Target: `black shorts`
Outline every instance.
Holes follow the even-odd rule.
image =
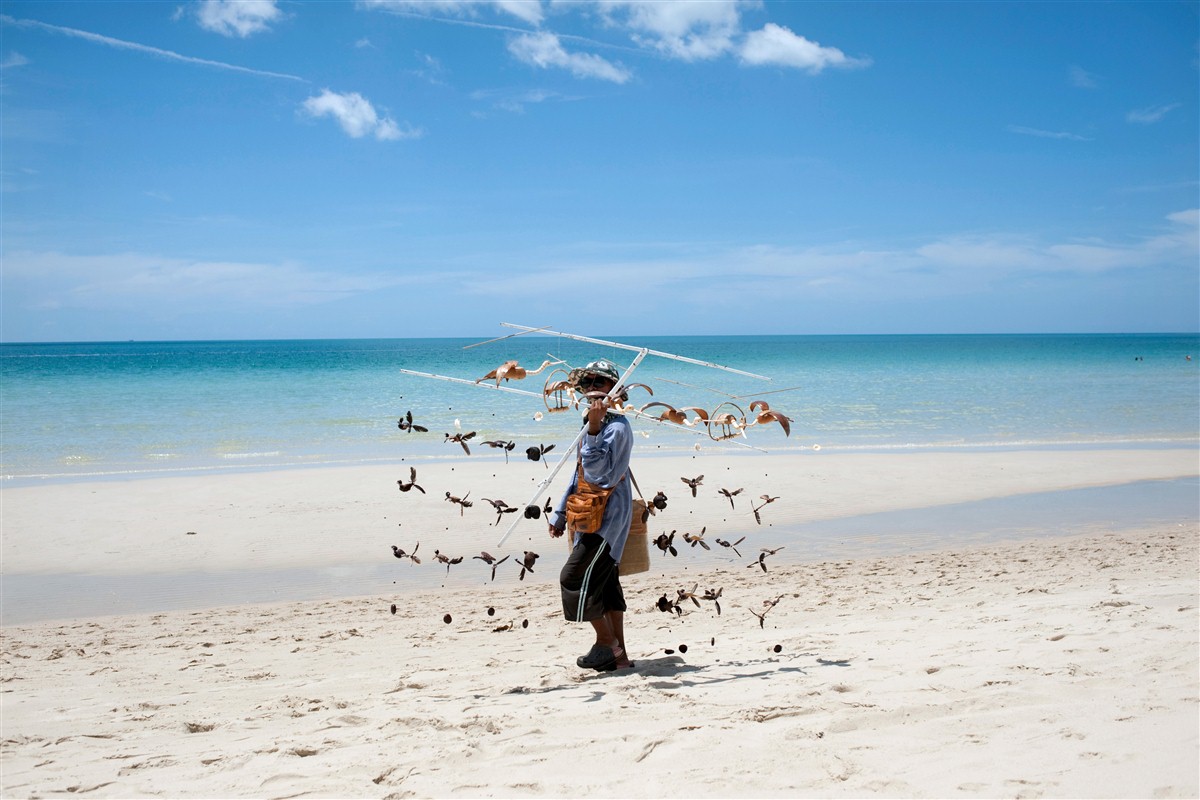
[[[610,547],[599,534],[590,533],[578,535],[576,544],[561,571],[560,579],[564,616],[568,621],[579,622],[595,620],[609,611],[626,611],[626,605],[619,579],[618,564],[609,556]]]

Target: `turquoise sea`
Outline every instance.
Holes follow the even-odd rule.
[[[569,442],[578,423],[571,414],[547,414],[542,399],[404,374],[402,368],[474,381],[508,359],[533,370],[546,359],[562,360],[567,368],[601,356],[628,366],[633,351],[532,333],[472,347],[481,339],[410,339],[0,344],[0,473],[6,486],[55,481],[354,463],[388,463],[409,456],[447,454],[444,433],[475,430],[479,439],[516,439],[519,451],[542,442]],[[634,389],[634,404],[655,400],[714,409],[727,402],[744,411],[753,399],[763,399],[792,418],[791,436],[762,431],[749,442],[773,452],[818,446],[829,451],[1001,447],[1194,446],[1200,438],[1200,334],[1010,335],[598,337],[727,366],[769,378],[764,380],[651,355],[644,358],[631,380],[648,383],[655,395]],[[640,448],[684,449],[709,440],[641,422],[653,435]],[[506,385],[539,394],[554,368]],[[409,411],[431,434],[411,435],[397,429],[397,419]]]
[[[534,369],[546,359],[562,360],[564,369],[602,356],[627,366],[636,352],[538,334],[473,346],[478,339],[163,342],[4,344],[0,353],[0,489],[55,483],[362,464],[463,457],[446,433],[477,431],[471,451],[498,457],[477,443],[497,437],[516,441],[516,459],[530,446],[554,443],[564,452],[578,430],[578,415],[548,413],[540,391],[556,366],[510,385],[531,395],[483,389],[472,382],[508,359]],[[792,418],[790,437],[775,425],[754,429],[738,444],[713,442],[702,433],[635,420],[638,456],[750,445],[773,453],[795,451],[903,453],[957,449],[1195,449],[1200,440],[1200,335],[841,336],[602,337],[761,375],[763,379],[647,354],[631,378],[651,386],[654,399],[677,405],[747,410],[757,398]],[[787,543],[786,558],[836,559],[1048,532],[1052,535],[1161,522],[1194,526],[1200,517],[1200,480],[1188,478],[1038,493],[874,514],[846,513],[796,526],[781,518],[771,528],[773,547]],[[408,589],[474,580],[470,570],[450,576],[438,570],[399,570],[382,537],[378,551],[349,566],[281,569],[249,559],[242,569],[137,575],[6,574],[0,585],[0,622],[7,624],[68,616],[142,612],[366,594],[394,597]],[[396,421],[409,412],[428,433],[403,432]],[[687,551],[663,569],[686,570],[699,557]],[[414,376],[400,370],[439,374],[467,383]],[[631,399],[639,406],[652,397],[634,388]]]

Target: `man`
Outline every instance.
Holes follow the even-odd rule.
[[[587,654],[578,658],[576,664],[582,668],[603,671],[632,667],[625,649],[623,621],[626,605],[619,579],[619,565],[629,531],[632,513],[632,491],[628,474],[632,440],[631,426],[625,416],[609,412],[604,398],[620,379],[616,366],[606,360],[597,360],[570,376],[573,384],[589,402],[585,418],[586,431],[580,443],[577,468],[569,486],[549,518],[549,532],[552,537],[562,536],[567,523],[566,509],[568,497],[578,489],[580,471],[586,483],[599,490],[610,490],[598,530],[586,532],[572,530],[572,551],[560,574],[560,581],[564,614],[568,621],[591,623],[595,633],[595,643]]]

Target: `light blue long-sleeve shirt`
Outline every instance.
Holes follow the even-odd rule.
[[[609,544],[611,557],[619,563],[623,554],[632,516],[632,486],[628,473],[633,440],[631,426],[626,417],[609,413],[605,418],[603,426],[597,435],[583,434],[579,451],[585,479],[590,483],[601,488],[617,487],[610,495],[598,534]],[[562,530],[566,524],[565,508],[568,496],[576,490],[579,469],[576,469],[566,490],[552,513],[550,524]],[[572,547],[576,544],[572,537]]]

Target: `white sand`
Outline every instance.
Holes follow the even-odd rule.
[[[3,560],[5,578],[93,573],[131,582],[156,574],[178,582],[243,567],[268,583],[292,567],[382,564],[387,575],[443,575],[433,549],[456,554],[542,552],[536,574],[521,582],[509,563],[492,584],[481,561],[465,560],[440,590],[375,592],[359,597],[85,618],[94,608],[64,603],[47,589],[46,604],[75,620],[5,626],[2,654],[0,797],[128,797],[755,796],[1196,797],[1200,794],[1200,648],[1198,527],[1196,517],[1075,536],[1047,527],[1006,543],[930,545],[927,553],[807,562],[798,545],[771,558],[769,573],[745,566],[761,548],[822,518],[1198,474],[1195,450],[1108,450],[854,455],[643,457],[634,462],[644,493],[665,489],[671,502],[650,528],[707,529],[706,538],[747,536],[739,559],[724,548],[685,548],[677,560],[654,552],[655,571],[625,579],[632,671],[584,674],[573,662],[590,644],[589,629],[562,621],[555,578],[565,552],[539,522],[523,522],[503,549],[487,495],[522,506],[547,471],[541,464],[495,457],[415,462],[427,495],[395,490],[409,465],[9,488],[3,492]],[[720,605],[683,603],[681,616],[656,610],[655,600],[693,586],[722,590]],[[421,540],[421,566],[392,559],[389,546]],[[756,526],[747,502],[765,493],[780,496]],[[461,514],[443,495],[469,491],[478,504]],[[678,479],[706,474],[696,499]],[[731,510],[719,487],[745,487]],[[779,596],[760,628],[754,612]]]
[[[408,599],[394,616],[385,597],[253,606],[11,627],[4,631],[2,793],[6,797],[440,797],[444,796],[657,797],[1196,797],[1199,792],[1197,530],[1175,527],[950,550],[932,554],[696,574],[701,587],[723,587],[722,612],[686,603],[682,617],[652,608],[654,598],[679,586],[652,575],[627,578],[627,636],[635,670],[586,674],[572,664],[588,645],[585,629],[561,621],[554,584],[499,584],[482,591],[436,591]],[[782,594],[761,629],[751,610]]]
[[[81,572],[112,575],[248,568],[269,569],[363,563],[376,560],[391,545],[426,540],[425,554],[437,547],[462,555],[492,549],[513,518],[506,516],[498,529],[487,496],[523,508],[549,470],[514,453],[511,463],[487,453],[445,461],[413,461],[426,494],[397,491],[396,480],[408,480],[409,465],[336,468],[4,488],[2,547],[5,574]],[[644,494],[666,490],[669,508],[651,527],[708,527],[708,538],[760,533],[747,505],[764,493],[781,498],[763,512],[767,522],[782,527],[857,514],[940,505],[1028,493],[1200,475],[1200,459],[1194,449],[863,454],[749,455],[716,449],[692,456],[634,457],[633,469]],[[547,546],[543,521],[522,520],[509,542],[509,550]],[[447,491],[476,501],[466,512],[444,500]],[[705,480],[694,499],[680,478],[704,474]],[[717,490],[743,488],[733,511]],[[561,472],[548,493],[557,501],[568,476]]]

